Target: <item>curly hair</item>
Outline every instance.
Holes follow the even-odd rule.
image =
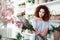
[[[43,17],[41,18],[45,21],[48,21],[50,18],[50,12],[47,6],[43,5],[39,5],[36,9],[35,13],[34,14],[35,16],[39,18],[39,11],[42,9],[44,9],[45,13]]]

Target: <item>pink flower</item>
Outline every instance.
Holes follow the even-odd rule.
[[[25,15],[25,10],[19,14],[24,15]]]

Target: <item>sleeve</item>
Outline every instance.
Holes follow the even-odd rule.
[[[36,21],[34,20],[32,20],[31,23],[34,29],[35,27],[36,29]]]
[[[49,22],[45,22],[45,28],[49,28],[50,24]]]

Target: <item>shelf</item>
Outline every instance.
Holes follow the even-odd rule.
[[[51,4],[60,3],[60,0],[56,1],[52,1],[43,3],[38,4],[34,4],[31,6],[35,6],[33,7],[40,5],[47,5]]]
[[[51,22],[56,23],[60,23],[60,20],[50,20]]]
[[[48,4],[46,5],[56,3],[60,3],[60,0],[56,1],[52,1],[44,3],[38,4],[39,5],[45,5]]]

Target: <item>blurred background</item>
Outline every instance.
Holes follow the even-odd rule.
[[[49,34],[47,35],[47,38],[48,40],[54,40],[54,38],[55,36],[54,35],[57,35],[60,34],[59,32],[60,32],[60,0],[0,0],[0,38],[1,40],[17,40],[16,36],[18,33],[17,31],[19,31],[20,34],[20,27],[19,28],[16,28],[16,27],[12,27],[13,26],[16,25],[16,21],[18,23],[21,23],[19,24],[20,26],[22,25],[20,25],[22,23],[24,22],[24,19],[27,19],[31,23],[31,21],[34,16],[33,17],[35,10],[38,5],[46,5],[49,8],[50,11],[51,17],[49,21],[50,21],[50,26],[49,26]],[[31,33],[29,30],[26,30],[23,32],[21,34],[23,37],[18,40],[33,40],[35,35],[34,35],[34,33]],[[8,22],[6,21],[6,23],[5,23],[5,18],[7,18],[8,19],[9,18],[10,19],[10,18],[13,18],[14,19],[14,25],[11,24],[11,27],[10,24],[7,25],[6,23]],[[13,14],[13,17],[10,14],[12,13]],[[7,16],[10,15],[10,17]],[[58,32],[55,32],[58,31]],[[11,19],[12,20],[12,19]],[[17,21],[18,21],[18,22]],[[9,26],[8,26],[9,25]],[[58,30],[57,29],[58,29]],[[57,33],[58,33],[58,34]],[[14,36],[15,35],[15,36]],[[24,35],[24,36],[23,36]]]

